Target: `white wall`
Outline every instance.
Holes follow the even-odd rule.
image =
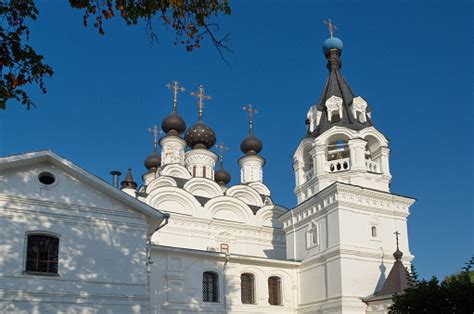
[[[43,163],[4,171],[0,175],[0,312],[8,311],[30,313],[66,312],[111,313],[139,313],[145,310],[147,303],[145,261],[145,241],[147,225],[144,215],[127,207],[111,197],[91,188],[76,178],[47,163]],[[25,267],[26,232],[35,231],[52,233],[59,237],[59,276],[43,276],[24,273]],[[56,176],[57,183],[48,189],[37,181],[37,174],[44,170],[48,170]]]
[[[297,268],[299,263],[230,255],[226,261],[226,254],[168,247],[162,246],[154,246],[152,252],[153,261],[152,268],[152,296],[151,300],[153,313],[172,313],[194,311],[223,313],[227,307],[228,313],[295,313],[298,283]],[[219,303],[202,302],[202,275],[204,271],[213,271],[219,274]],[[256,281],[256,304],[246,305],[241,303],[240,280],[240,275],[247,272],[254,274]],[[270,276],[279,276],[282,280],[282,298],[283,304],[279,306],[271,306],[268,302],[268,288],[267,281]]]

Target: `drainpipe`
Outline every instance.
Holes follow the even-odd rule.
[[[151,238],[153,234],[168,224],[168,219],[169,221],[170,215],[167,213],[163,213],[164,223],[161,223],[151,234],[147,235],[146,244],[146,262],[147,284],[147,301],[148,313],[152,313],[151,306],[151,286],[150,288],[151,282],[151,268],[150,266],[154,263],[151,259]],[[159,314],[159,310],[158,308],[158,312]]]
[[[228,313],[227,304],[226,285],[227,284],[226,279],[226,267],[230,258],[230,253],[225,253],[225,260],[223,268],[223,287],[224,303],[224,307],[225,313]]]

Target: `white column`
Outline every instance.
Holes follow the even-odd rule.
[[[351,164],[350,169],[353,170],[366,170],[365,159],[365,148],[367,143],[365,140],[358,138],[354,138],[356,139],[350,139],[348,145],[349,143],[350,155],[350,160]]]
[[[380,164],[381,170],[383,174],[390,175],[389,158],[390,153],[390,149],[387,147],[381,147],[380,150],[381,153],[380,158]]]
[[[180,137],[171,135],[167,135],[160,139],[161,153],[162,166],[169,164],[179,164],[184,166],[184,150],[186,146],[186,141]]]
[[[257,155],[245,155],[238,160],[239,164],[241,168],[241,183],[258,182],[263,182],[263,167],[265,163],[265,159]]]
[[[319,174],[326,172],[326,168],[327,156],[326,158],[327,145],[316,145],[314,149],[315,152],[313,162],[314,160],[314,169],[316,177]]]
[[[185,164],[188,170],[192,176],[197,177],[202,177],[214,180],[214,170],[215,166],[218,156],[214,153],[206,149],[193,149],[186,152],[185,155]]]

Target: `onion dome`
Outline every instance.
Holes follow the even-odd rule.
[[[168,134],[171,135],[177,135],[181,134],[185,131],[186,127],[186,123],[185,122],[178,114],[174,109],[162,122],[161,126],[163,131]]]
[[[262,142],[256,137],[252,134],[250,136],[246,138],[242,141],[240,146],[241,150],[244,154],[257,154],[262,151],[263,146]]]
[[[227,185],[231,180],[231,176],[221,165],[220,169],[215,172],[214,176],[214,180],[220,185]]]
[[[342,40],[336,37],[329,37],[324,41],[322,46],[324,54],[327,55],[330,50],[337,49],[341,51],[342,51],[343,47],[343,43]]]
[[[216,135],[214,131],[210,128],[200,119],[198,122],[187,130],[184,137],[187,143],[187,145],[193,149],[208,149],[214,146],[216,142]]]
[[[128,170],[126,176],[122,182],[121,183],[121,189],[126,189],[124,188],[132,189],[136,189],[137,187],[137,183],[134,181],[132,173],[131,168],[128,168]]]
[[[158,169],[161,165],[161,158],[158,154],[156,150],[154,150],[153,153],[148,156],[147,157],[145,160],[144,165],[147,169],[152,171]]]

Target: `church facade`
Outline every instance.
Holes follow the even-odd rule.
[[[198,122],[188,128],[178,112],[177,94],[182,90],[177,82],[169,86],[174,92],[173,110],[162,122],[163,137],[158,138],[158,130],[154,128],[155,142],[153,153],[146,158],[142,186],[137,186],[130,169],[119,187],[108,184],[51,151],[40,151],[0,158],[0,312],[25,313],[281,313],[386,313],[393,294],[401,292],[407,286],[406,267],[412,259],[408,244],[407,219],[413,199],[390,192],[389,144],[384,135],[374,127],[370,105],[353,91],[340,72],[342,41],[331,35],[323,44],[329,75],[319,101],[309,109],[306,120],[307,132],[294,153],[295,193],[298,204],[291,210],[275,204],[270,191],[264,182],[263,169],[266,161],[261,155],[263,144],[253,132],[253,107],[246,107],[250,117],[249,134],[241,143],[242,157],[238,160],[241,170],[239,184],[228,186],[231,179],[223,164],[223,158],[210,150],[216,145],[216,134],[204,121],[202,109],[207,97],[202,86],[196,94],[199,104]]]

